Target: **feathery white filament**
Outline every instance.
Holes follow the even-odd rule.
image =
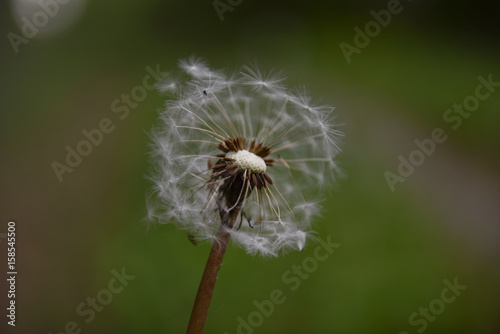
[[[232,151],[226,153],[226,158],[233,159],[235,163],[240,169],[251,170],[251,172],[258,174],[259,173],[264,173],[267,167],[265,161],[260,157],[246,150],[241,150],[236,152]]]

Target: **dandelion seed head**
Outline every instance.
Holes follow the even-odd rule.
[[[264,72],[255,64],[243,67],[240,72],[229,74],[211,69],[203,59],[192,57],[178,62],[183,74],[174,78],[167,78],[159,89],[172,95],[165,103],[165,109],[160,112],[159,125],[151,131],[153,168],[150,179],[154,183],[148,199],[149,217],[161,223],[172,223],[194,235],[196,239],[217,242],[216,235],[221,223],[221,216],[228,212],[238,212],[238,217],[232,226],[225,226],[231,234],[233,242],[251,254],[276,257],[282,251],[303,249],[311,232],[311,223],[320,212],[321,191],[334,177],[338,170],[335,159],[340,150],[339,139],[343,134],[337,129],[331,106],[316,106],[312,98],[302,90],[293,93],[285,88],[283,75],[276,72]]]

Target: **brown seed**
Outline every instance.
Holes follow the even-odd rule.
[[[263,174],[263,175],[267,182],[268,183],[272,185],[273,185],[273,182],[271,178],[268,174],[264,173]]]

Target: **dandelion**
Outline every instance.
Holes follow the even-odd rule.
[[[149,216],[162,223],[173,223],[188,232],[192,241],[211,240],[213,245],[195,303],[188,333],[201,333],[222,258],[230,239],[251,254],[274,256],[291,249],[301,250],[311,234],[311,221],[320,211],[318,193],[333,180],[338,171],[334,159],[339,152],[339,138],[342,134],[336,129],[332,115],[333,108],[328,106],[315,106],[303,89],[292,93],[285,87],[281,73],[264,73],[256,65],[246,66],[238,73],[229,75],[209,68],[203,60],[192,57],[179,63],[185,77],[169,78],[158,89],[172,95],[160,116],[161,126],[152,130],[154,170],[152,178],[154,186],[149,198]]]

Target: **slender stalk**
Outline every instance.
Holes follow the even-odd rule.
[[[199,334],[203,333],[204,326],[218,274],[222,261],[225,252],[230,239],[230,233],[228,232],[228,228],[232,227],[238,215],[240,210],[234,210],[229,214],[221,215],[222,221],[216,239],[213,243],[205,268],[199,287],[191,315],[187,331],[186,334]]]

